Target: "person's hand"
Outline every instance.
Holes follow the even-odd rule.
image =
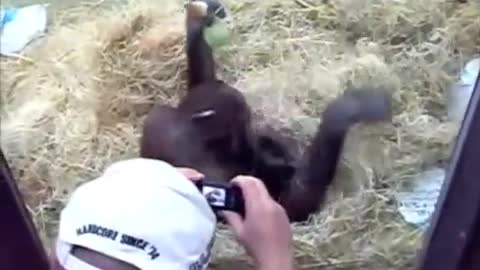
[[[188,179],[193,182],[199,181],[200,180],[204,178],[204,175],[196,170],[191,168],[177,167],[177,171],[178,170]]]
[[[245,219],[236,213],[225,211],[222,213],[228,223],[231,227],[237,239],[245,248],[248,253],[253,257],[257,264],[257,269],[264,270],[292,270],[294,266],[292,238],[292,234],[290,224],[285,210],[276,202],[272,199],[262,181],[253,177],[243,176],[237,176],[232,182],[241,188],[245,202]]]

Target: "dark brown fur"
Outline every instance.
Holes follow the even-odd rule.
[[[243,95],[236,89],[215,77],[215,65],[211,49],[203,38],[203,29],[211,21],[213,17],[200,17],[187,16],[186,28],[187,32],[186,51],[189,71],[188,88],[186,96],[181,100],[177,108],[159,105],[154,108],[147,118],[144,128],[141,146],[141,156],[164,160],[176,166],[185,166],[192,167],[201,171],[210,179],[229,179],[241,173],[247,172],[253,165],[253,150],[250,142],[250,122],[251,114],[250,109]],[[211,115],[202,116],[202,113],[215,112]]]
[[[163,160],[175,166],[182,166],[194,168],[205,174],[210,180],[227,181],[237,175],[246,174],[256,176],[264,182],[272,196],[282,204],[292,221],[302,221],[307,219],[310,214],[318,210],[326,192],[334,178],[346,135],[352,125],[362,122],[388,120],[391,114],[391,106],[389,97],[385,92],[378,90],[361,90],[349,91],[329,104],[322,115],[322,121],[304,156],[297,151],[299,142],[272,131],[254,131],[251,127],[251,111],[243,95],[236,89],[215,78],[215,65],[211,49],[203,39],[202,30],[211,21],[211,17],[202,18],[187,16],[187,44],[186,49],[189,71],[189,88],[185,97],[176,108],[164,106],[156,106],[149,115],[145,123],[141,145],[141,156]],[[215,114],[201,116],[209,111]]]
[[[383,91],[379,89],[360,89],[349,91],[329,104],[322,114],[322,121],[314,137],[302,159],[297,169],[296,174],[285,189],[279,194],[278,198],[279,202],[283,205],[292,221],[303,221],[307,219],[310,214],[317,211],[323,201],[326,191],[334,179],[346,136],[350,127],[358,123],[365,122],[373,122],[389,120],[391,117],[391,101],[388,95]]]

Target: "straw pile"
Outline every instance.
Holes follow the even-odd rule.
[[[464,62],[480,52],[480,9],[477,2],[461,4],[439,0],[343,0],[331,1],[309,0],[227,1],[233,34],[230,45],[217,52],[221,76],[244,92],[258,114],[258,124],[265,120],[289,127],[306,139],[310,136],[319,122],[318,115],[328,102],[349,86],[383,86],[393,92],[395,111],[394,123],[355,127],[348,138],[344,158],[336,184],[330,193],[330,203],[308,223],[294,225],[298,261],[307,269],[412,269],[422,233],[406,224],[398,214],[392,195],[423,168],[447,160],[458,126],[446,120],[447,91]],[[47,246],[55,236],[59,212],[70,192],[80,183],[98,176],[109,163],[137,155],[139,132],[144,116],[155,102],[174,104],[184,92],[185,58],[183,54],[183,15],[180,1],[151,1],[143,0],[108,10],[85,5],[60,14],[47,36],[18,59],[1,61],[1,144],[12,165],[31,212]],[[214,267],[235,258],[245,258],[227,230],[218,231]]]

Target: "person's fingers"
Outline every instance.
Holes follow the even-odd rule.
[[[246,215],[250,215],[248,214],[254,209],[256,204],[258,206],[261,197],[261,193],[259,192],[257,187],[255,183],[255,178],[247,176],[242,176],[240,175],[232,179],[232,184],[237,185],[241,190],[244,200],[246,211]]]
[[[237,237],[242,237],[243,231],[243,226],[244,222],[241,217],[241,216],[234,212],[227,211],[223,211],[219,213],[224,217],[226,221],[230,226]]]
[[[202,179],[203,176],[204,175],[199,172],[193,169],[187,168],[179,168],[180,172],[188,178],[188,179],[193,181]]]
[[[191,181],[198,181],[204,178],[204,175],[201,173],[193,169],[189,168],[185,168],[181,167],[182,168],[177,168],[185,177]]]
[[[249,176],[238,176],[232,180],[232,183],[240,187],[244,198],[245,210],[246,219],[253,219],[257,220],[261,216],[263,215],[264,211],[268,209],[272,205],[272,200],[267,189],[262,181],[256,178]]]
[[[257,199],[255,200],[264,199],[271,199],[271,197],[264,183],[260,179],[250,176],[245,176],[241,175],[236,177],[232,180],[232,183],[235,183],[241,187],[243,192],[244,187],[246,189],[249,194],[250,195],[243,195],[246,196],[252,195],[253,196],[251,197]]]

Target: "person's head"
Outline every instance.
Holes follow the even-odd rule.
[[[216,218],[205,198],[198,190],[180,171],[168,164],[157,160],[139,158],[118,162],[110,166],[101,177],[81,185],[75,190],[61,214],[53,266],[53,270],[151,270],[155,269],[176,270],[205,269],[209,261],[214,238]]]

